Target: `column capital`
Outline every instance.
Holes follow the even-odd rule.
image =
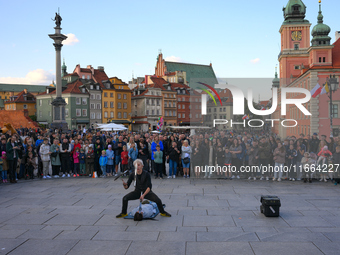
[[[55,43],[53,44],[54,46],[56,51],[61,51],[61,49],[63,45],[64,44],[59,43]]]

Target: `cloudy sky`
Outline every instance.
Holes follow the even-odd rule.
[[[77,64],[85,67],[90,64],[95,67],[104,66],[109,77],[116,76],[127,82],[131,79],[133,72],[135,77],[153,74],[157,55],[160,49],[167,60],[203,64],[212,64],[217,76],[221,78],[272,78],[277,64],[280,39],[279,29],[283,21],[282,7],[287,4],[288,0],[271,1],[267,0],[257,1],[248,0],[244,1],[216,0],[207,1],[189,0],[158,1],[154,0],[136,1],[131,0],[123,1],[114,0],[97,2],[85,0],[63,1],[37,1],[14,0],[10,1],[0,1],[0,30],[2,34],[0,42],[0,83],[12,83],[49,84],[55,77],[55,51],[48,34],[54,33],[54,23],[52,19],[59,6],[62,19],[62,33],[68,36],[61,53],[71,73]],[[324,0],[322,4],[324,22],[332,28],[330,36],[334,39],[335,30],[340,30],[338,15],[340,4],[339,0]],[[307,7],[307,18],[314,26],[317,20],[318,0],[303,0]]]

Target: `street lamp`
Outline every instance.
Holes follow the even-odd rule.
[[[329,95],[330,101],[330,137],[333,137],[333,110],[332,97],[332,93],[336,91],[338,89],[339,83],[336,78],[335,75],[330,75],[330,76],[327,80],[328,84],[330,85],[329,87],[330,97]]]

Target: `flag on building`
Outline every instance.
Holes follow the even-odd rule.
[[[249,119],[249,113],[247,116],[247,114],[243,116],[242,119],[242,120]]]
[[[323,87],[320,94],[323,95],[321,94],[325,94],[329,92],[329,87],[327,81],[324,87]]]
[[[318,84],[311,90],[311,94],[313,98],[314,98],[321,93],[322,87]]]

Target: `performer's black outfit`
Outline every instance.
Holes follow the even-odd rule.
[[[143,195],[147,188],[150,188],[150,191],[146,194],[144,198],[154,202],[156,203],[161,214],[166,212],[165,211],[162,202],[158,196],[154,193],[152,191],[151,177],[148,171],[142,171],[142,172],[139,176],[137,173],[136,180],[136,185],[135,190],[129,193],[123,197],[122,211],[122,215],[127,213],[128,201],[131,200],[136,200],[140,198],[141,194],[142,191]],[[129,178],[127,182],[127,186],[130,187],[131,183],[134,181],[135,173],[136,172],[132,172],[129,176]]]

